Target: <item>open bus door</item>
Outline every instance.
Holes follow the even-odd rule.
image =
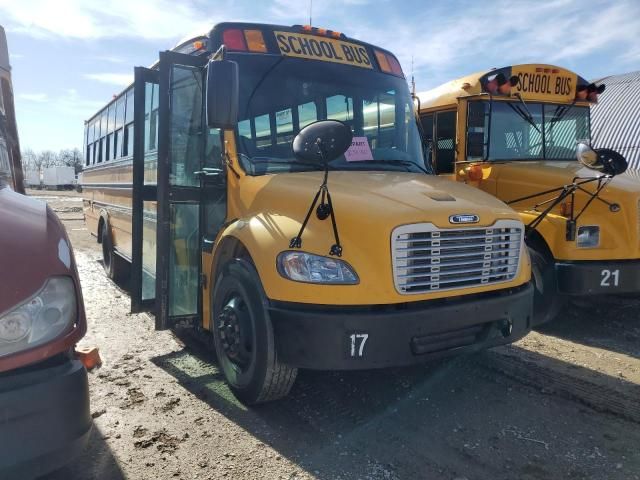
[[[136,66],[134,80],[133,183],[132,206],[132,259],[131,282],[131,313],[154,310],[156,294],[156,267],[157,213],[156,209],[157,193],[158,137],[157,133],[159,82],[159,71]]]
[[[207,58],[162,51],[159,64],[159,87],[161,94],[159,99],[158,192],[158,216],[156,270],[156,329],[167,329],[176,325],[191,326],[197,324],[202,315],[202,296],[201,273],[202,251],[211,248],[217,232],[226,217],[226,194],[225,171],[222,167],[222,131],[208,129],[205,118],[205,91]]]

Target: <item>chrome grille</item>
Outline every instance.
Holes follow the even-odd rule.
[[[441,229],[430,223],[407,225],[396,228],[392,234],[392,246],[394,281],[397,291],[402,294],[412,294],[473,287],[507,282],[514,279],[518,273],[520,253],[523,245],[523,224],[514,220],[499,220],[494,225],[487,227]]]

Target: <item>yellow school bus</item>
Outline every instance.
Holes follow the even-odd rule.
[[[432,165],[437,174],[476,187],[501,199],[517,210],[527,229],[526,238],[531,256],[535,287],[534,325],[551,320],[569,297],[611,293],[637,293],[640,289],[640,227],[638,217],[640,209],[640,185],[628,175],[617,175],[627,167],[620,155],[610,150],[589,151],[595,162],[588,168],[576,158],[576,146],[581,156],[590,149],[590,107],[606,87],[591,83],[571,71],[552,65],[524,64],[476,73],[450,82],[418,95],[418,107],[424,137],[431,150]],[[602,162],[615,162],[622,168],[610,170]]]
[[[392,53],[333,31],[307,26],[281,26],[247,23],[221,23],[208,32],[161,54],[153,68],[135,68],[135,83],[86,122],[86,167],[83,174],[84,209],[88,227],[102,245],[106,271],[113,277],[131,275],[132,309],[154,311],[157,328],[188,327],[211,338],[223,373],[234,394],[249,404],[286,396],[299,369],[359,369],[406,365],[449,354],[469,352],[516,340],[529,332],[533,300],[529,259],[524,243],[524,227],[517,213],[489,194],[436,177],[428,173],[413,103],[399,63]]]

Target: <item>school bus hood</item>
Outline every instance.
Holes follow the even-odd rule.
[[[359,278],[359,284],[350,286],[330,285],[319,286],[286,280],[276,269],[276,260],[281,252],[289,250],[291,239],[297,235],[311,203],[322,181],[322,172],[289,173],[255,177],[246,177],[241,180],[239,198],[230,200],[229,215],[239,220],[230,223],[224,234],[234,236],[244,245],[255,263],[269,299],[298,303],[345,305],[366,305],[400,303],[491,291],[521,285],[530,279],[529,263],[523,262],[516,278],[509,282],[443,291],[438,290],[408,296],[399,293],[394,286],[391,248],[393,229],[402,225],[429,222],[443,229],[487,227],[502,219],[519,221],[518,214],[494,197],[474,188],[430,175],[399,172],[352,172],[330,172],[328,183],[333,202],[344,260],[354,268]],[[301,250],[318,255],[329,256],[330,247],[335,243],[330,219],[319,220],[314,211],[303,233]],[[455,225],[450,222],[450,216],[458,214],[476,214],[480,219],[477,224]]]
[[[512,161],[507,163],[498,163],[490,165],[490,177],[496,181],[497,187],[497,196],[506,202],[517,198],[570,184],[576,176],[585,179],[600,176],[599,172],[586,168],[576,161]],[[640,194],[640,186],[637,180],[627,174],[615,177],[603,191],[603,195],[610,194],[626,195],[630,193]],[[588,190],[595,190],[596,183],[588,186]]]
[[[481,191],[431,175],[399,172],[353,172],[342,171],[329,173],[328,185],[339,224],[362,221],[373,226],[393,226],[416,222],[431,222],[441,228],[452,228],[449,217],[455,214],[476,214],[481,218],[476,226],[487,226],[499,219],[517,219],[515,212],[498,199]],[[302,172],[254,178],[265,183],[257,194],[255,207],[259,209],[266,204],[276,205],[279,213],[302,221],[322,181],[322,172]]]

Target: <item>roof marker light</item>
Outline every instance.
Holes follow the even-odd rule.
[[[386,56],[383,52],[376,50],[375,51],[375,55],[381,69],[383,71],[387,73],[391,73],[391,71],[392,71]]]
[[[230,29],[223,32],[223,42],[229,50],[243,51],[247,51],[247,48],[244,36],[242,30],[236,29]]]
[[[266,53],[267,49],[262,32],[259,30],[245,30],[244,34],[248,47],[249,51],[255,52]]]

